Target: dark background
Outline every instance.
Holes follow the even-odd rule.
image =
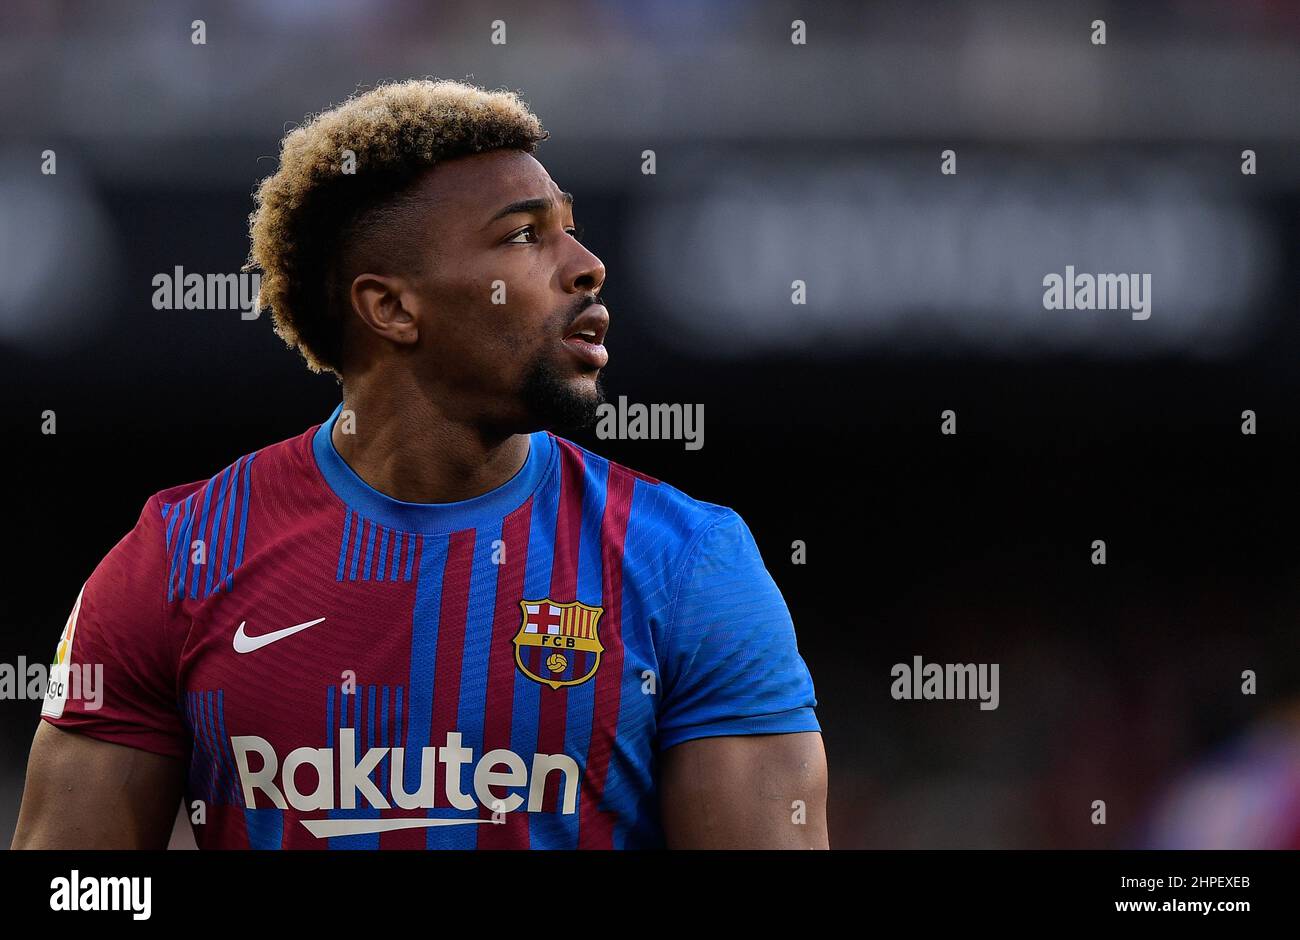
[[[705,447],[687,452],[679,441],[576,441],[745,516],[790,607],[816,686],[829,761],[831,844],[842,847],[1300,846],[1300,654],[1296,481],[1297,421],[1300,10],[1288,3],[988,4],[713,3],[453,4],[12,2],[0,14],[0,377],[6,588],[0,595],[0,661],[48,660],[81,582],[159,488],[208,476],[240,454],[294,435],[327,416],[339,394],[333,380],[309,374],[272,333],[268,316],[242,322],[237,311],[154,311],[150,302],[157,272],[235,272],[245,260],[252,187],[274,168],[279,137],[291,123],[380,80],[430,75],[519,89],[554,135],[538,156],[576,201],[576,216],[607,269],[611,398],[705,405]],[[1041,278],[1070,264],[1082,272],[1152,272],[1152,316],[1043,310]],[[999,662],[1002,704],[893,701],[889,667],[917,655],[929,662]],[[11,834],[38,702],[0,701],[0,844]],[[940,150],[958,151],[957,176],[939,175]],[[808,281],[808,305],[789,304],[793,279]],[[507,21],[506,46],[489,44],[492,18]],[[807,21],[807,46],[788,42],[793,18]],[[1257,151],[1258,175],[1239,173],[1244,148]],[[957,412],[958,435],[938,433],[943,410]],[[1094,18],[1107,20],[1107,45],[1088,41]],[[44,149],[57,151],[57,176],[39,174]],[[1106,540],[1108,564],[1090,564],[1092,540]],[[1258,673],[1258,695],[1241,694],[1242,670]],[[207,22],[207,45],[190,44],[194,18]],[[1241,434],[1242,410],[1257,412],[1258,434]],[[793,540],[807,542],[807,565],[790,564]],[[1096,799],[1107,801],[1107,825],[1089,823]],[[655,150],[657,174],[641,174],[642,150]],[[41,435],[44,410],[56,411],[58,434]]]

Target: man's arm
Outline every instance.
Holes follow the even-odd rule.
[[[663,824],[668,848],[716,849],[829,849],[826,820],[827,766],[821,733],[815,732],[705,737],[686,741],[663,751],[660,786]]]
[[[42,720],[36,732],[29,759],[24,793],[12,849],[163,849],[167,846],[183,788],[183,770],[181,760],[64,731]]]

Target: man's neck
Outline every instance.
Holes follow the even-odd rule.
[[[394,499],[418,503],[441,503],[461,501],[485,494],[507,482],[523,467],[529,452],[529,435],[518,433],[495,438],[468,424],[452,420],[436,406],[421,400],[397,402],[393,396],[378,398],[345,392],[343,409],[330,434],[336,451],[358,476],[372,488]],[[349,410],[355,415],[353,433],[347,433],[344,418]]]

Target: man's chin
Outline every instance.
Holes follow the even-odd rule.
[[[599,406],[606,400],[598,372],[581,375],[562,376],[555,368],[543,365],[531,371],[523,389],[524,405],[542,429],[574,431],[586,428],[595,423]]]

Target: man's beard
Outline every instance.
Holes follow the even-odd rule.
[[[598,376],[593,393],[576,391],[559,373],[549,360],[539,359],[528,373],[522,389],[523,401],[531,416],[545,429],[579,430],[591,425],[596,421],[598,407],[605,401],[604,389]]]

